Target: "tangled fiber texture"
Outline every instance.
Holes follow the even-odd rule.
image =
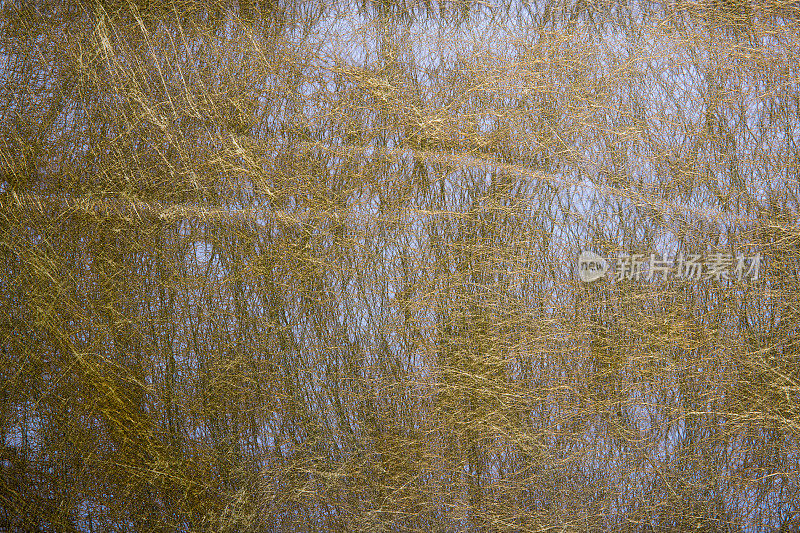
[[[0,12],[0,531],[289,532],[789,531],[800,523],[800,224],[800,4],[787,1],[425,1],[2,0]],[[624,254],[761,256],[760,275],[614,279],[580,282],[577,259],[583,249],[610,259]]]

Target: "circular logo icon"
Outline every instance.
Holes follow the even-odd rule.
[[[602,277],[608,270],[608,262],[602,257],[590,251],[583,251],[580,255],[578,261],[578,272],[580,279],[584,282],[592,282]]]

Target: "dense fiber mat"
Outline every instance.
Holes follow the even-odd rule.
[[[795,531],[800,519],[800,277],[800,149],[800,7],[797,2],[393,1],[2,1],[0,5],[0,532],[281,532]]]

